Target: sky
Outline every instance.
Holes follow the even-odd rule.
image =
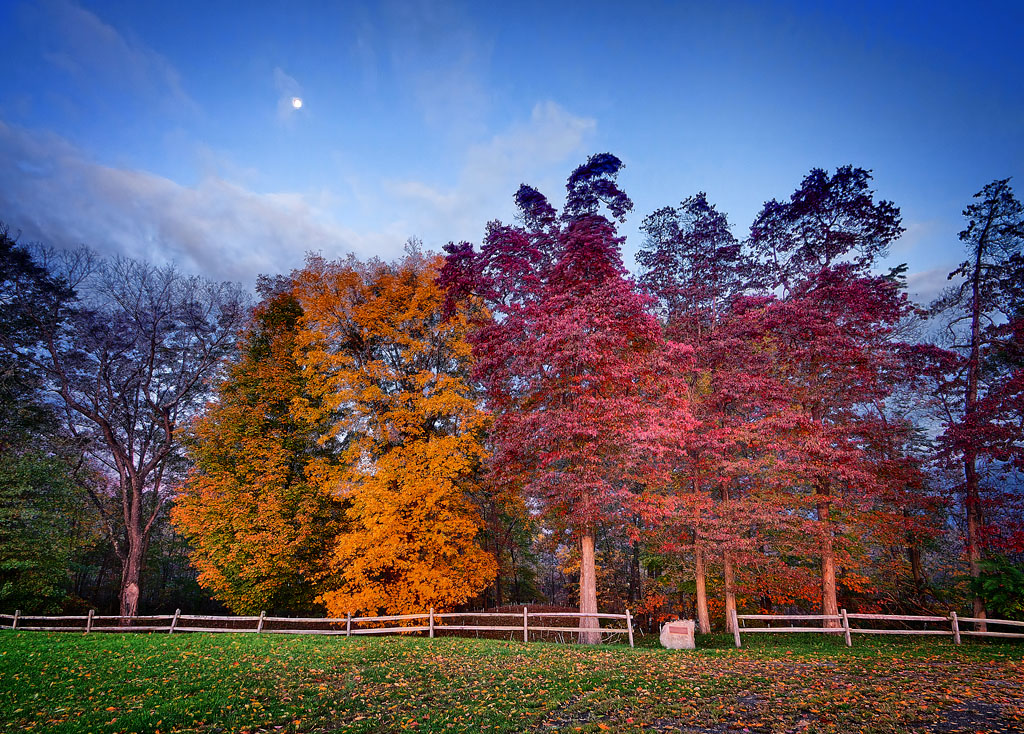
[[[513,194],[526,181],[559,202],[567,175],[591,153],[610,151],[626,162],[619,180],[636,205],[625,226],[624,260],[632,268],[645,215],[704,190],[742,238],[765,200],[788,198],[809,170],[851,164],[872,170],[876,195],[900,206],[907,231],[891,252],[888,264],[908,263],[911,292],[924,302],[937,294],[961,254],[962,209],[988,181],[1013,176],[1020,199],[1024,175],[1024,2],[692,2],[584,3],[526,2],[163,3],[0,0],[0,219],[25,240],[66,247],[84,243],[105,254],[124,254],[251,286],[259,273],[288,273],[311,251],[328,256],[396,257],[411,236],[436,251],[449,241],[480,241],[487,221],[514,217]]]

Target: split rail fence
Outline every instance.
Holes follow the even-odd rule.
[[[946,616],[899,615],[849,613],[843,608],[838,615],[764,615],[756,614],[738,615],[733,609],[732,614],[734,641],[737,648],[741,647],[741,634],[760,633],[808,633],[843,634],[847,646],[852,646],[852,635],[860,634],[877,635],[926,635],[951,636],[955,644],[960,645],[962,636],[1009,638],[1024,638],[1024,633],[1004,631],[988,631],[988,625],[1018,627],[1024,627],[1024,621],[964,617],[960,617],[954,612]],[[925,628],[892,627],[886,628],[873,627],[869,628],[852,626],[851,621],[861,621],[879,624],[919,624]],[[772,622],[803,622],[805,626],[770,626]],[[764,621],[765,626],[740,626],[745,621]],[[949,625],[949,630],[926,626],[938,624]],[[973,629],[960,629],[961,622],[973,625]],[[826,627],[824,622],[836,622],[838,626]],[[820,626],[811,626],[810,622],[820,622]]]
[[[180,609],[172,615],[143,615],[132,617],[90,614],[74,616],[49,616],[13,614],[0,614],[0,628],[31,631],[184,633],[189,632],[341,635],[345,636],[426,632],[431,639],[438,634],[476,632],[508,634],[511,638],[521,635],[523,642],[556,633],[558,641],[564,641],[566,635],[576,636],[595,631],[604,636],[625,635],[632,648],[634,644],[633,618],[629,610],[622,614],[531,611],[525,607],[522,612],[475,612],[435,613],[432,608],[428,613],[369,617],[313,618],[273,617],[264,612],[257,616],[219,616],[182,614]],[[584,618],[596,619],[598,627],[560,626],[557,621],[564,619],[567,623]],[[474,624],[482,618],[486,620],[515,620],[514,624]],[[622,627],[602,627],[602,620],[624,623]],[[391,626],[362,626],[369,624],[379,625],[387,623]]]

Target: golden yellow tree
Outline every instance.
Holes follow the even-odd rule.
[[[321,611],[318,582],[344,518],[344,501],[310,476],[320,476],[332,460],[330,449],[319,445],[322,426],[296,418],[292,405],[306,395],[306,379],[296,360],[296,337],[301,309],[287,280],[261,282],[264,297],[238,343],[237,353],[214,400],[193,427],[188,445],[193,467],[172,509],[172,521],[191,544],[190,560],[199,573],[199,583],[236,613]]]
[[[454,607],[479,594],[495,577],[496,561],[475,542],[482,523],[470,499],[484,454],[483,437],[486,421],[468,380],[470,349],[464,339],[468,323],[461,313],[443,319],[443,294],[435,282],[442,258],[428,258],[414,250],[398,263],[344,261],[330,262],[315,256],[294,277],[295,291],[303,310],[299,339],[301,359],[309,377],[311,398],[304,403],[307,420],[321,421],[325,413],[340,417],[322,440],[344,452],[338,466],[323,465],[317,480],[348,501],[347,529],[338,535],[326,574],[333,587],[320,596],[330,613],[402,613]]]

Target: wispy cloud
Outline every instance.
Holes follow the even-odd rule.
[[[63,248],[85,243],[107,254],[123,254],[156,262],[174,261],[187,270],[251,284],[259,273],[283,273],[300,264],[305,251],[320,251],[330,258],[343,255],[394,257],[409,236],[418,235],[433,249],[450,240],[479,239],[488,220],[513,216],[512,196],[521,181],[536,184],[556,199],[569,169],[581,160],[597,122],[573,115],[552,101],[535,105],[530,116],[466,150],[456,184],[446,187],[418,180],[382,180],[368,173],[350,180],[344,197],[330,190],[299,192],[258,192],[239,182],[261,178],[245,168],[232,180],[225,178],[224,167],[213,160],[197,184],[186,186],[147,171],[105,166],[59,135],[20,128],[0,121],[0,218],[25,236]],[[216,158],[216,152],[202,147],[203,160]]]
[[[290,122],[299,111],[293,104],[295,99],[301,100],[303,96],[301,84],[293,77],[283,71],[280,67],[275,67],[273,74],[274,86],[278,93],[277,108],[277,114],[278,120],[285,123]]]
[[[382,23],[387,29],[376,35],[387,39],[387,53],[394,76],[416,103],[428,124],[441,127],[456,137],[477,136],[485,132],[485,119],[492,103],[492,92],[487,80],[492,52],[491,45],[474,27],[466,15],[453,3],[442,0],[393,0],[382,4]],[[375,35],[369,27],[360,28],[358,53],[364,60],[375,61],[371,43]]]
[[[52,64],[73,76],[80,88],[89,88],[101,93],[117,92],[150,98],[164,107],[195,112],[200,107],[184,90],[179,73],[167,59],[138,40],[122,33],[92,12],[69,0],[47,0],[32,7],[28,14],[28,22],[37,26],[32,32],[41,39],[43,57]]]
[[[955,265],[951,264],[927,270],[908,273],[907,278],[907,292],[915,302],[927,306],[941,295],[943,291],[960,282],[959,280],[950,281],[948,276]]]
[[[939,219],[923,220],[913,220],[904,220],[903,224],[905,231],[902,235],[894,244],[891,251],[893,257],[900,257],[909,255],[920,249],[933,247],[937,238],[941,237],[946,231],[949,223]]]
[[[156,262],[172,261],[189,271],[251,284],[258,273],[283,273],[300,264],[305,251],[320,251],[329,256],[339,256],[351,251],[364,256],[399,252],[403,240],[382,235],[360,235],[339,225],[330,213],[333,202],[331,194],[257,193],[211,175],[192,188],[144,171],[120,169],[97,164],[60,136],[24,131],[0,122],[0,217],[29,240],[39,240],[61,248],[85,244],[107,254],[123,254]]]
[[[380,78],[380,71],[378,53],[379,37],[368,8],[361,5],[353,5],[352,10],[355,17],[354,28],[354,39],[350,49],[352,59],[360,70],[364,90],[369,93],[374,93],[378,90]]]
[[[907,273],[907,292],[916,303],[928,305],[941,295],[943,291],[952,285],[947,276],[956,266],[952,260],[944,261],[949,254],[942,246],[944,236],[948,236],[949,223],[939,219],[924,220],[910,219],[903,222],[907,231],[893,244],[884,266],[890,266],[902,263],[913,263],[919,268]]]
[[[388,187],[404,204],[411,217],[427,226],[428,231],[445,230],[449,239],[477,239],[482,235],[484,223],[496,216],[508,217],[512,211],[512,198],[520,183],[527,182],[540,187],[553,199],[557,199],[563,182],[573,166],[583,162],[582,156],[597,127],[595,119],[575,116],[553,101],[546,101],[535,105],[528,120],[512,124],[508,129],[495,135],[488,142],[472,146],[468,151],[456,185],[449,188],[436,187],[417,180],[393,181]]]

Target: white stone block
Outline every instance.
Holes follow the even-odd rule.
[[[661,628],[660,639],[662,645],[667,648],[672,649],[695,649],[695,629],[696,623],[692,620],[674,620],[665,623]]]

